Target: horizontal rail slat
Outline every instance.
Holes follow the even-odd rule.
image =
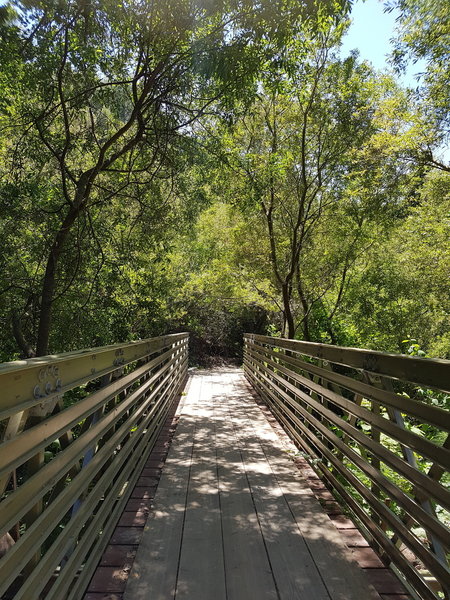
[[[309,403],[311,407],[319,412],[328,418],[330,422],[344,431],[354,440],[364,445],[374,454],[402,475],[407,479],[414,478],[415,485],[420,488],[423,493],[431,495],[442,503],[444,507],[450,508],[450,496],[447,490],[437,482],[427,477],[426,474],[416,470],[405,461],[386,448],[381,444],[371,439],[362,432],[352,425],[341,419],[334,413],[294,386],[277,375],[271,372],[271,375],[294,393]],[[270,385],[270,379],[265,377]]]
[[[254,334],[247,335],[245,339],[260,341],[269,345],[286,349],[296,353],[326,360],[333,363],[349,366],[381,375],[426,386],[444,391],[450,391],[449,368],[449,361],[440,359],[429,359],[355,348],[350,348],[317,343],[276,338]]]
[[[0,519],[0,535],[10,527],[19,510],[26,511],[30,503],[34,502],[48,491],[50,483],[56,480],[65,472],[67,473],[86,448],[90,447],[98,441],[141,397],[152,383],[159,378],[164,371],[156,374],[137,390],[117,409],[110,412],[89,429],[86,433],[79,437],[65,450],[60,453],[49,463],[15,492],[9,495],[2,504],[2,509]],[[163,383],[162,381],[152,393],[147,402],[151,400],[159,391]],[[57,468],[57,475],[54,474]]]
[[[421,592],[421,597],[427,600],[438,600],[438,598],[429,588],[423,579],[389,539],[385,535],[372,518],[367,515],[342,484],[329,470],[320,466],[323,475],[346,501],[348,506],[353,509],[357,516],[373,536],[376,541],[386,552],[391,558],[395,557],[395,564],[403,566],[403,573],[408,576],[408,580],[414,582],[416,589]],[[265,396],[269,401],[269,405],[278,419],[285,427],[290,434],[309,455],[314,455],[315,451],[307,442],[305,436],[300,436],[298,431],[294,429],[290,423],[285,419],[283,414],[279,411],[278,404],[270,402],[270,396]],[[251,370],[247,372],[250,378],[258,390],[258,385],[263,385],[259,381],[255,379]],[[268,388],[264,387],[264,392],[268,393]],[[308,438],[310,433],[308,430]]]
[[[400,427],[396,424],[360,406],[354,402],[343,397],[333,391],[311,381],[287,368],[282,366],[267,358],[266,362],[290,378],[314,391],[323,397],[350,413],[369,423],[385,434],[408,446],[431,460],[442,466],[446,466],[450,464],[450,450],[436,445]],[[253,349],[249,349],[249,354],[255,356]]]
[[[98,502],[104,490],[110,483],[118,468],[128,461],[132,470],[133,464],[138,462],[140,456],[139,451],[148,445],[148,441],[154,432],[149,429],[141,439],[136,449],[132,447],[132,452],[125,454],[119,458],[120,463],[116,466],[113,462],[84,503],[74,519],[70,521],[71,528],[67,535],[55,544],[52,553],[47,560],[47,555],[44,556],[42,569],[44,573],[55,568],[63,556],[68,539],[79,532],[83,528],[93,509]],[[63,585],[67,588],[71,583],[78,570],[79,564],[90,547],[82,543],[78,545],[62,570],[62,574],[52,588],[46,595],[48,599],[64,597],[60,595],[60,589]],[[91,536],[98,532],[104,516],[110,509],[109,502],[103,502],[101,507],[83,535],[82,540],[87,539],[94,543]],[[39,571],[37,568],[29,582],[28,578],[19,598],[27,598],[27,593],[40,585]],[[128,473],[124,471],[115,482],[108,495],[114,498],[121,489],[128,477]],[[146,422],[140,426],[140,432],[145,431]]]
[[[416,554],[420,558],[443,578],[449,577],[450,573],[449,569],[444,567],[409,531],[396,516],[389,511],[368,488],[366,488],[356,476],[343,465],[315,433],[308,429],[304,425],[289,408],[283,407],[281,410],[301,429],[304,435],[309,437],[333,465],[334,468],[355,488],[377,513],[381,517],[385,519],[404,542],[408,544]],[[309,422],[319,430],[332,445],[343,449],[343,444],[339,444],[337,439],[330,437],[328,429],[310,415]],[[443,531],[441,525],[441,531],[437,530],[444,539],[448,542],[448,532]],[[381,481],[377,478],[375,481],[379,486]],[[266,387],[266,392],[270,394],[270,390]],[[303,412],[301,414],[305,416]]]
[[[280,353],[260,345],[255,345],[259,352],[285,363],[301,369],[311,374],[321,378],[332,384],[336,384],[356,394],[359,394],[364,397],[375,400],[385,405],[409,414],[427,423],[433,424],[450,432],[450,413],[447,411],[438,407],[421,403],[410,398],[384,390],[335,372],[301,360],[297,358]]]
[[[71,407],[48,418],[41,423],[27,430],[17,437],[0,445],[1,464],[0,476],[25,461],[37,451],[46,447],[50,442],[59,437],[67,430],[91,415],[124,390],[130,386],[150,369],[166,360],[171,354],[170,350],[163,355],[138,369],[127,376],[117,380],[77,403]],[[172,359],[168,365],[172,364],[176,359]],[[148,387],[148,382],[144,382],[144,386]]]
[[[442,524],[434,517],[428,513],[388,479],[382,475],[379,471],[354,451],[338,437],[332,434],[328,428],[312,415],[296,404],[286,395],[285,400],[294,410],[298,410],[306,420],[322,433],[334,446],[340,450],[375,483],[396,499],[400,506],[406,510],[409,514],[415,518],[419,517],[424,525],[431,531],[433,531],[446,545],[450,545],[450,532],[442,527]],[[305,435],[314,435],[299,421],[299,425]],[[297,423],[297,418],[294,414],[290,412],[293,418]],[[270,393],[270,388],[266,387],[266,393]],[[282,393],[278,388],[277,392]]]
[[[2,384],[2,395],[0,399],[0,418],[2,419],[9,415],[43,402],[47,402],[69,390],[110,373],[125,365],[143,358],[182,339],[184,334],[173,334],[173,335],[121,345],[116,345],[90,350],[60,354],[53,357],[42,357],[0,364],[0,380]],[[34,392],[36,385],[40,387],[42,395],[36,398]],[[45,382],[51,383],[51,390],[45,394]],[[58,378],[61,382],[61,388],[55,388]]]

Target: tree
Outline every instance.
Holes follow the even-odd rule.
[[[255,271],[252,259],[260,239],[257,232],[248,229],[248,223],[243,217],[239,210],[226,203],[219,195],[211,200],[210,206],[202,211],[193,227],[177,237],[166,263],[168,279],[172,280],[166,300],[171,309],[170,319],[175,327],[188,328],[192,335],[190,345],[193,361],[205,362],[208,356],[216,356],[237,358],[242,356],[242,334],[249,329],[265,334],[269,316],[277,308],[270,299],[274,292],[268,278]]]
[[[388,10],[398,9],[400,13],[398,20],[398,37],[393,55],[393,63],[401,72],[409,61],[426,60],[426,66],[415,94],[415,101],[420,104],[422,114],[421,131],[417,137],[416,146],[410,145],[410,153],[415,160],[427,166],[450,172],[450,167],[447,161],[439,156],[442,149],[448,145],[450,130],[450,93],[448,84],[450,77],[450,25],[448,4],[447,0],[393,0],[386,3]]]
[[[359,65],[353,55],[341,62],[334,56],[341,30],[329,26],[318,35],[306,35],[287,51],[283,68],[268,70],[263,88],[255,105],[245,113],[229,139],[231,165],[242,174],[241,185],[234,192],[237,202],[247,210],[258,209],[264,221],[270,250],[268,255],[273,275],[273,283],[280,293],[284,318],[283,334],[293,338],[301,326],[304,339],[311,339],[311,321],[314,309],[324,305],[323,296],[336,290],[333,302],[329,303],[326,328],[335,342],[330,323],[341,301],[350,268],[367,241],[366,237],[367,221],[382,218],[386,196],[367,193],[359,151],[378,130],[373,115],[381,98],[388,93],[385,85],[376,86],[374,77],[368,65]],[[328,242],[333,237],[340,240],[337,244]],[[358,193],[351,192],[352,181]]]
[[[449,276],[450,202],[450,181],[447,174],[439,171],[429,173],[413,204],[401,218],[397,219],[386,236],[380,236],[370,253],[357,265],[345,301],[345,311],[348,320],[347,326],[353,329],[355,344],[380,350],[400,352],[405,350],[404,340],[415,339],[422,349],[430,355],[445,358],[450,356],[449,324],[450,304],[448,281]]]
[[[14,22],[3,22],[8,46],[1,51],[3,56],[12,56],[4,64],[2,76],[7,80],[10,92],[1,123],[7,140],[2,149],[12,184],[21,189],[30,175],[35,189],[40,191],[39,203],[48,217],[39,270],[33,280],[22,314],[31,306],[37,314],[36,354],[40,355],[48,352],[55,295],[61,292],[63,260],[69,248],[82,259],[80,236],[95,235],[91,215],[93,208],[106,207],[115,196],[131,202],[141,201],[147,188],[157,179],[172,180],[176,172],[176,156],[181,137],[190,133],[193,122],[220,98],[224,107],[229,106],[238,92],[249,91],[262,60],[269,60],[300,27],[303,20],[314,16],[316,9],[308,3],[290,2],[236,2],[232,0],[211,3],[180,0],[120,4],[105,0],[90,3],[66,0],[57,4],[22,2]],[[16,340],[24,354],[30,354],[32,346],[21,333],[21,317],[17,315],[15,328]],[[321,4],[320,14],[323,19],[347,4],[331,2]],[[81,219],[88,223],[83,234]]]

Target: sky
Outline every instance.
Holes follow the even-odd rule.
[[[352,8],[351,17],[353,21],[348,33],[343,40],[341,56],[345,56],[353,49],[359,49],[361,59],[369,60],[376,69],[390,68],[387,58],[392,49],[390,39],[396,37],[395,29],[396,25],[395,20],[398,12],[385,13],[383,2],[378,0],[356,0]],[[407,73],[399,78],[403,85],[417,87],[417,81],[414,75],[424,68],[424,62],[409,66]]]

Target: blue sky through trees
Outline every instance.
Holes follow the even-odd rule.
[[[352,50],[357,49],[360,53],[360,60],[369,60],[376,69],[391,68],[388,60],[392,47],[390,40],[396,37],[396,19],[399,13],[395,10],[389,13],[384,11],[384,2],[377,0],[356,0],[351,11],[352,23],[348,32],[343,41],[341,55],[345,56]],[[416,74],[424,69],[425,64],[422,60],[416,64],[411,64],[405,74],[399,77],[402,84],[411,87],[417,87],[417,81]]]

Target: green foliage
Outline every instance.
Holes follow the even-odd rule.
[[[398,35],[392,60],[399,70],[403,70],[409,61],[425,60],[426,65],[419,81],[415,95],[416,102],[420,104],[423,117],[422,124],[425,134],[416,146],[416,156],[421,161],[448,172],[450,168],[448,164],[439,157],[442,147],[448,146],[450,130],[450,92],[448,83],[450,78],[450,22],[447,0],[393,0],[387,3],[388,9],[397,8],[401,11],[398,21]]]
[[[252,249],[247,224],[240,213],[224,202],[218,201],[202,212],[193,228],[177,240],[168,259],[167,277],[171,279],[172,292],[167,300],[172,326],[176,329],[188,328],[193,334],[191,345],[191,358],[194,363],[205,363],[211,354],[231,358],[240,358],[242,353],[242,335],[247,330],[265,333],[269,314],[277,308],[270,298],[275,294],[269,281],[257,277],[246,260],[246,254]]]
[[[409,59],[425,58],[428,66],[417,90],[403,90],[392,76],[377,72],[353,55],[339,60],[338,50],[351,2],[344,0],[145,0],[138,2],[103,0],[22,0],[0,8],[0,361],[95,346],[186,330],[191,332],[190,360],[193,365],[213,366],[225,360],[242,361],[242,335],[245,331],[425,356],[450,358],[450,168],[438,158],[450,132],[450,36],[447,0],[392,0],[401,9],[400,32],[394,59],[400,70]],[[449,410],[450,395],[399,383],[397,391],[409,399]],[[439,445],[445,443],[443,431],[404,415],[406,429]],[[391,467],[381,462],[381,474],[410,495],[411,485]],[[65,405],[76,403],[100,384],[95,382],[64,394]],[[356,453],[371,460],[364,448],[333,424],[332,431]],[[367,487],[372,483],[358,466],[345,458],[342,463]],[[379,441],[400,459],[403,455],[400,444],[382,433]],[[50,439],[43,458],[49,462],[62,448]],[[375,432],[368,420],[356,419],[355,427],[371,437]],[[381,491],[380,498],[401,519],[405,514]],[[419,469],[427,473],[432,463],[416,454]],[[370,510],[360,493],[350,491],[363,508]],[[437,506],[439,519],[449,517]],[[74,427],[75,438],[84,424]]]
[[[406,217],[398,219],[388,238],[380,240],[371,250],[370,256],[358,267],[349,289],[347,311],[357,329],[355,343],[379,349],[406,352],[410,346],[413,351],[423,350],[430,356],[450,357],[449,328],[450,301],[448,283],[450,272],[449,252],[450,216],[449,190],[450,181],[447,174],[434,172],[427,177],[414,203],[409,209]],[[405,333],[410,340],[415,340],[413,344],[405,343]]]
[[[399,87],[391,76],[377,74],[353,55],[341,60],[336,57],[349,6],[347,2],[215,2],[174,0],[135,4],[100,0],[86,5],[66,0],[56,3],[23,1],[0,9],[0,233],[3,241],[0,256],[0,357],[4,360],[26,356],[37,347],[45,310],[52,312],[47,343],[54,352],[187,329],[197,332],[199,347],[230,356],[239,355],[241,330],[272,331],[320,341],[449,357],[449,182],[446,170],[435,171],[423,152],[437,149],[447,134],[447,32],[442,1],[400,0],[401,30],[396,57],[399,65],[410,56],[430,60],[419,97]]]
[[[194,2],[180,0],[134,3],[99,0],[86,4],[65,0],[59,3],[27,1],[2,9],[0,24],[3,34],[0,55],[3,59],[0,80],[4,93],[0,107],[2,193],[11,219],[34,239],[25,242],[21,234],[10,239],[4,317],[6,324],[12,323],[16,342],[24,355],[61,348],[58,336],[68,306],[76,329],[81,309],[86,309],[99,281],[117,261],[104,238],[104,231],[133,230],[136,216],[161,236],[166,221],[164,215],[178,205],[177,178],[186,165],[190,138],[195,138],[194,124],[214,102],[218,110],[231,110],[237,98],[251,100],[261,66],[276,59],[280,51],[304,25],[312,31],[344,9],[346,2],[323,2],[319,11],[313,5],[291,1],[261,2]],[[119,314],[125,312],[130,303],[120,298],[114,308],[115,290],[109,307],[102,303],[99,308]],[[121,339],[130,328],[120,329],[124,318],[112,316],[113,330]],[[78,346],[85,339],[73,337]],[[154,260],[163,260],[163,251]],[[120,210],[123,203],[131,210]]]
[[[242,359],[242,335],[245,331],[425,356],[450,357],[450,181],[447,166],[436,158],[449,133],[449,35],[445,0],[398,0],[401,32],[395,57],[399,69],[409,57],[429,60],[419,90],[403,90],[390,75],[377,73],[355,55],[338,59],[339,42],[347,24],[348,1],[332,0],[313,3],[294,0],[152,0],[142,2],[24,0],[0,9],[0,361],[48,351],[59,352],[187,330],[191,332],[190,364],[209,366]],[[412,400],[449,410],[449,395],[400,383],[395,391]],[[445,437],[438,428],[404,415],[405,428],[441,446]],[[410,483],[381,461],[381,474],[410,495]],[[366,451],[337,425],[330,429],[357,454],[371,460]],[[99,383],[67,392],[64,404],[77,403]],[[366,487],[372,484],[359,466],[344,458],[344,464]],[[382,433],[379,442],[401,459],[400,444]],[[370,437],[375,432],[369,422],[359,418],[354,425]],[[43,459],[51,460],[62,448],[50,440]],[[383,491],[379,497],[401,518],[405,515]],[[416,454],[419,469],[427,473],[432,463]],[[360,505],[369,510],[361,494],[350,490]],[[449,517],[437,506],[439,519]]]

